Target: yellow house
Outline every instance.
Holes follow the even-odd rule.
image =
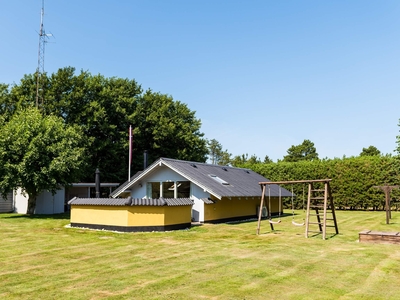
[[[258,214],[262,191],[258,183],[270,180],[249,169],[239,168],[165,158],[160,158],[148,167],[136,174],[109,195],[114,198],[130,196],[134,199],[157,199],[161,198],[178,199],[191,199],[193,204],[191,211],[191,221],[205,223],[223,222],[256,218]],[[271,204],[268,208],[274,216],[282,212],[282,206],[278,204],[282,197],[290,197],[292,193],[277,185],[271,185],[268,194]]]
[[[194,202],[190,199],[185,198],[173,199],[166,199],[162,198],[156,199],[134,199],[130,197],[124,199],[120,198],[116,199],[112,198],[79,198],[75,197],[68,202],[71,208],[71,226],[95,229],[102,229],[126,232],[147,231],[163,231],[190,228],[191,224],[191,209]]]

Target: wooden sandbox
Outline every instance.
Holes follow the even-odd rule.
[[[359,241],[362,242],[376,243],[385,244],[400,244],[400,232],[385,232],[375,231],[365,230],[361,232],[359,232]]]

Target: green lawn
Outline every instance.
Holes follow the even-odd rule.
[[[189,230],[159,233],[118,233],[65,228],[69,221],[68,215],[30,217],[13,214],[0,214],[0,299],[340,299],[400,299],[400,245],[368,244],[358,242],[358,233],[364,229],[388,231],[400,231],[400,212],[393,212],[391,224],[385,225],[385,212],[338,211],[337,216],[340,234],[323,241],[320,236],[304,238],[304,227],[296,227],[291,224],[291,216],[282,218],[282,223],[275,225],[276,232],[271,232],[267,221],[262,222],[260,236],[256,235],[257,222],[195,226]],[[296,220],[301,223],[301,217]]]

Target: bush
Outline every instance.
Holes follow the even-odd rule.
[[[388,155],[386,156],[364,156],[339,159],[338,158],[313,161],[288,162],[245,164],[241,167],[247,167],[262,175],[272,181],[310,180],[317,179],[332,179],[331,188],[336,208],[342,209],[374,209],[372,210],[384,209],[385,195],[382,191],[373,187],[383,185],[396,185],[400,183],[399,158]],[[306,199],[308,191],[308,186],[300,184],[293,184],[293,191],[297,196],[295,199],[295,208],[303,208],[303,190]],[[392,198],[397,199],[400,197],[400,191],[393,190],[392,194]],[[291,199],[286,199],[284,203],[287,207],[291,206]],[[291,191],[292,186],[284,185],[283,187]]]

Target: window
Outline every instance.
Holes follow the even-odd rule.
[[[180,198],[190,198],[190,181],[181,181],[183,182],[178,182],[180,183],[176,186],[178,187],[177,193],[177,197]]]
[[[160,182],[148,182],[147,185],[147,198],[156,199],[160,198]]]
[[[190,198],[190,181],[167,181],[163,182],[147,182],[147,198],[157,199],[161,197],[166,198]]]
[[[215,180],[223,185],[229,185],[229,183],[217,176],[212,174],[208,175]]]
[[[162,182],[162,186],[163,190],[162,197],[165,198],[175,198],[174,195],[175,187],[175,183],[173,182]]]

